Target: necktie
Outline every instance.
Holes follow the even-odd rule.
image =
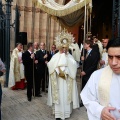
[[[53,51],[52,53],[52,57],[54,55]]]
[[[45,53],[45,50],[42,50],[43,53]]]

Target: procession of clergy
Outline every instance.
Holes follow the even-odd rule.
[[[75,39],[71,33],[69,33],[65,30],[64,30],[56,36],[54,42],[52,46],[51,51],[47,51],[44,42],[41,42],[40,45],[36,42],[34,44],[30,42],[27,46],[27,51],[23,51],[23,47],[21,43],[18,43],[12,53],[11,58],[9,80],[9,88],[13,90],[24,89],[27,85],[27,97],[28,101],[32,101],[32,96],[37,97],[42,97],[42,92],[48,92],[48,96],[47,105],[51,106],[54,115],[56,120],[64,120],[70,117],[72,110],[81,107],[85,105],[89,120],[120,120],[120,38],[114,39],[115,40],[110,40],[106,38],[101,41],[95,36],[91,37],[91,36],[86,39],[83,43],[83,47],[79,48],[78,44],[75,41]],[[77,70],[80,69],[80,79],[82,82],[81,91],[83,92],[78,93],[76,78]]]

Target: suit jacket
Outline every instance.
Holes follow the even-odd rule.
[[[33,59],[31,57],[31,53],[30,55],[29,51],[27,51],[23,53],[22,56],[23,64],[25,68],[25,76],[30,77],[34,76],[33,75]]]
[[[92,48],[95,52],[97,52],[99,56],[99,61],[100,59],[100,53],[98,44],[94,44]]]
[[[49,61],[53,56],[54,55],[58,52],[58,51],[57,49],[53,55],[51,50],[49,53]]]
[[[92,49],[88,56],[84,61],[83,67],[83,71],[87,74],[82,78],[86,79],[90,79],[89,78],[94,71],[97,70],[97,66],[99,61],[99,54],[93,49]],[[86,55],[85,53],[85,55],[84,58]]]
[[[45,50],[45,53],[42,52],[42,50],[40,50],[36,52],[36,59],[38,60],[37,69],[41,75],[42,74],[45,72],[45,68],[48,66],[45,64],[45,61],[49,61],[50,60],[49,53],[49,52]],[[46,55],[47,53],[48,57],[47,59],[44,59],[44,55]]]

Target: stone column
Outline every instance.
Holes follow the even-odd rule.
[[[40,32],[40,23],[41,25],[40,20],[40,10],[41,9],[37,8],[35,10],[35,15],[34,28],[34,41],[39,42],[40,40],[40,36],[39,38],[40,34],[39,36]]]
[[[24,12],[25,8],[25,5],[24,7],[25,0],[17,0],[17,5],[19,6],[20,14],[21,14],[20,19],[20,29],[19,27],[20,31],[20,32],[24,32],[25,30],[25,22],[24,24],[25,18],[25,10]]]
[[[24,24],[25,22],[24,27],[25,25],[24,29],[25,27],[24,32],[27,32],[27,38],[28,42],[34,42],[33,39],[34,30],[33,27],[34,22],[34,18],[32,17],[34,17],[33,13],[34,15],[33,10],[33,5],[32,0],[26,0],[25,3],[25,15]]]

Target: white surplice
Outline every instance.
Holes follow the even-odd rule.
[[[56,74],[56,78],[55,80],[57,84],[57,89],[59,97],[59,102],[57,103],[55,103],[53,99],[53,95],[52,82],[51,77],[50,78],[49,76],[49,81],[48,96],[48,100],[47,104],[50,106],[52,106],[54,110],[55,118],[61,118],[63,120],[66,118],[69,118],[71,113],[72,113],[72,109],[80,108],[79,107],[79,102],[77,86],[76,79],[77,66],[76,62],[73,57],[69,54],[65,55],[64,53],[62,54],[61,55],[58,51],[52,58],[48,64],[49,73],[50,77],[54,72]],[[58,65],[63,72],[68,76],[73,79],[72,82],[72,87],[70,89],[72,90],[71,95],[71,100],[72,101],[68,102],[68,84],[70,80],[69,77],[65,80],[63,78],[59,77],[59,72]]]
[[[24,73],[24,67],[22,61],[20,64],[19,59],[22,59],[22,52],[21,52],[16,48],[15,48],[12,53],[11,58],[10,64],[9,79],[8,87],[10,88],[14,86],[15,86],[16,81],[17,82],[20,82],[22,78],[23,80],[25,78]]]
[[[20,64],[20,78],[23,79],[25,78],[24,73],[24,66],[22,62]],[[22,60],[22,52],[18,52],[18,58]]]
[[[103,48],[102,44],[99,40],[95,43],[98,44],[100,54],[102,57]]]
[[[89,120],[101,120],[101,112],[102,110],[105,106],[100,105],[100,102],[98,98],[98,87],[99,79],[101,76],[102,72],[104,69],[105,68],[98,70],[93,73],[88,81],[88,82],[81,93],[81,95],[80,93],[83,103],[87,109],[87,112]],[[113,72],[112,79],[110,89],[110,97],[109,106],[117,108],[116,109],[115,111],[111,111],[111,113],[115,118],[120,119],[120,113],[117,111],[120,110],[120,75],[114,74]]]
[[[102,60],[106,63],[100,67],[103,68],[107,66],[108,64],[108,52],[107,54],[106,49],[103,49],[103,51],[101,60]]]
[[[78,65],[79,67],[80,58],[81,52],[79,47],[77,43],[72,43],[69,47],[72,53],[73,58],[74,58]]]

